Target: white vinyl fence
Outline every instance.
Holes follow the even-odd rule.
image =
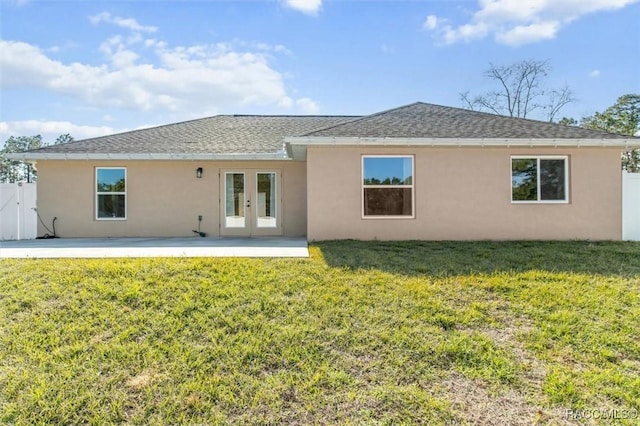
[[[37,235],[36,188],[36,183],[14,183],[0,184],[0,240],[10,240],[35,239]]]
[[[622,217],[623,229],[622,236],[623,240],[640,241],[640,173],[629,173],[623,172],[622,180],[623,194]]]

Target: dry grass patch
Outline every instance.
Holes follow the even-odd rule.
[[[150,385],[157,377],[157,373],[152,370],[146,370],[128,379],[125,383],[126,387],[132,390],[138,391],[142,390]]]

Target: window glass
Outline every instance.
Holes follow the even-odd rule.
[[[567,157],[532,157],[530,158],[512,158],[512,201],[535,202],[558,202],[568,201],[566,185],[568,169],[567,168]]]
[[[362,161],[363,197],[363,217],[413,217],[414,211],[413,198],[414,194],[413,181],[413,156],[365,156]]]
[[[364,216],[412,216],[412,188],[364,188]]]
[[[103,194],[98,194],[98,218],[125,218],[125,195]]]
[[[538,199],[537,186],[537,160],[535,159],[512,159],[512,199],[520,201],[535,201]]]
[[[96,168],[96,215],[97,219],[126,219],[126,168]]]
[[[365,157],[363,160],[363,183],[366,185],[412,185],[412,176],[413,170],[411,157]]]
[[[565,200],[565,163],[564,159],[540,159],[540,182],[541,200]]]
[[[113,168],[109,169],[101,168],[97,168],[97,192],[125,192],[125,169],[121,168]]]

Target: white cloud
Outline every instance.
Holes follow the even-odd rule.
[[[118,35],[110,38],[101,44],[100,51],[105,54],[106,57],[110,59],[115,68],[125,68],[134,66],[135,62],[139,57],[139,55],[132,51],[127,49],[127,45],[130,45],[142,40],[131,38],[125,43],[123,37]]]
[[[429,15],[426,20],[423,26],[423,28],[427,29],[428,30],[434,30],[438,27],[438,23],[439,19],[434,15]]]
[[[470,22],[454,27],[447,19],[429,15],[423,25],[424,29],[432,32],[439,43],[446,44],[451,44],[459,42],[467,42],[493,35],[496,42],[512,46],[516,46],[555,38],[562,27],[587,14],[614,10],[623,8],[640,0],[478,0],[478,10],[472,14]]]
[[[90,106],[104,108],[108,107],[142,111],[172,112],[184,116],[200,116],[217,113],[223,110],[236,110],[241,107],[275,105],[287,108],[311,109],[311,103],[303,99],[298,103],[289,98],[284,82],[284,75],[271,67],[269,61],[271,53],[235,50],[232,44],[199,45],[186,47],[169,47],[164,42],[155,42],[145,45],[145,40],[135,41],[140,49],[151,49],[156,62],[137,63],[140,57],[129,41],[117,36],[102,43],[101,50],[110,58],[111,64],[93,65],[78,63],[64,63],[50,58],[38,47],[22,42],[0,40],[0,67],[3,71],[0,80],[0,87],[20,87],[39,88],[80,100]]]
[[[322,6],[322,0],[284,0],[284,4],[288,7],[292,9],[296,10],[308,15],[315,16],[318,14]]]
[[[289,56],[293,54],[289,49],[282,45],[271,45],[264,43],[255,43],[247,45],[250,47],[255,47],[255,49],[266,52],[271,52],[284,54]],[[246,42],[241,44],[247,46]]]
[[[535,24],[517,26],[507,31],[497,33],[495,37],[497,42],[508,45],[516,46],[554,38],[560,26],[560,23],[556,21],[547,21],[549,22],[533,23]]]
[[[590,77],[595,78],[599,77],[601,73],[600,70],[596,69],[591,71],[590,71],[588,75]]]
[[[154,26],[145,26],[138,23],[135,19],[131,18],[125,18],[113,16],[107,12],[100,12],[102,13],[92,16],[89,18],[92,24],[97,25],[101,23],[107,23],[111,24],[134,31],[143,32],[147,32],[151,33],[155,32],[159,29]]]
[[[448,25],[444,25],[443,38],[445,44],[451,44],[460,41],[468,42],[486,37],[489,31],[488,26],[481,22],[474,24],[465,24],[455,29]]]
[[[319,108],[316,102],[309,98],[301,98],[297,100],[296,101],[296,106],[298,106],[304,113],[311,114],[317,114],[319,110]]]
[[[107,126],[93,126],[79,125],[66,121],[23,120],[25,121],[18,121],[0,122],[0,141],[5,141],[11,136],[26,136],[41,135],[45,143],[53,143],[57,137],[63,134],[69,134],[76,140],[106,135],[124,131],[127,129],[117,129]]]

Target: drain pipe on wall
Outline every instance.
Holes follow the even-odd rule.
[[[35,211],[39,220],[42,225],[48,232],[42,236],[37,237],[36,239],[43,239],[56,238],[60,238],[56,235],[55,222],[56,222],[58,218],[54,217],[52,221],[52,225],[53,231],[47,227],[47,226],[43,221],[37,209],[38,208],[34,208]]]
[[[206,237],[206,233],[205,232],[201,232],[201,224],[203,217],[204,216],[200,215],[198,217],[198,225],[197,230],[192,230],[192,232],[197,234],[201,237]]]

